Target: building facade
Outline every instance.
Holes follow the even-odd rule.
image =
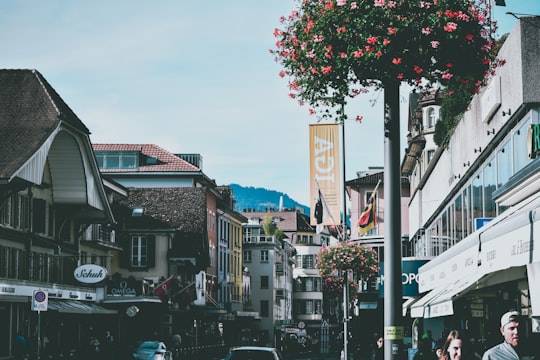
[[[414,121],[420,130],[411,140],[424,135],[427,149],[419,151],[409,144],[410,160],[403,163],[410,168],[411,186],[411,201],[409,207],[411,245],[415,254],[432,258],[430,262],[420,268],[420,290],[423,294],[410,308],[411,317],[417,319],[419,326],[438,335],[450,328],[457,328],[467,332],[470,338],[479,339],[485,348],[499,341],[497,319],[507,310],[516,310],[529,319],[525,324],[524,337],[533,339],[538,337],[539,298],[538,273],[540,254],[536,245],[540,182],[537,181],[539,165],[537,156],[540,92],[539,87],[538,58],[540,54],[540,18],[532,16],[520,19],[507,37],[498,54],[505,64],[497,68],[486,86],[475,96],[446,144],[429,153],[430,135],[427,131],[422,134],[420,121],[429,123],[430,112],[438,113],[439,103],[434,98],[420,105],[418,111],[421,115]]]

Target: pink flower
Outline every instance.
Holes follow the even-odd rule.
[[[472,41],[474,37],[472,34],[468,34],[467,33],[466,38],[468,41]]]
[[[421,74],[423,71],[423,69],[417,65],[414,65],[414,70],[417,74]]]
[[[392,61],[392,63],[397,65],[401,64],[402,60],[402,58],[393,58]]]
[[[396,1],[388,1],[388,5],[387,3],[388,8],[395,8],[397,4]]]
[[[443,78],[441,79],[444,79],[448,80],[452,78],[454,76],[450,73],[443,73],[441,77]]]
[[[347,57],[347,54],[343,52],[340,53],[340,58],[344,59],[345,58]]]
[[[320,42],[322,42],[324,40],[324,36],[320,35],[316,35],[313,37],[313,41],[317,43]]]
[[[385,6],[385,0],[375,0],[374,2],[374,6],[377,7],[381,7]]]
[[[321,71],[321,72],[325,75],[329,74],[332,70],[332,66],[325,66],[327,67],[323,67]]]
[[[354,51],[353,56],[354,54],[354,58],[360,58],[363,54],[363,50],[361,49],[357,49],[359,50]]]
[[[353,10],[358,8],[358,6],[356,2],[352,2],[350,6],[351,10],[352,8]]]
[[[431,28],[427,27],[426,28],[422,28],[421,32],[423,33],[421,34],[428,35],[431,33]]]
[[[337,6],[342,6],[346,5],[347,0],[337,0]]]
[[[378,39],[379,38],[375,36],[371,36],[369,37],[368,37],[366,41],[368,44],[373,45],[377,43]]]
[[[439,41],[431,41],[430,43],[433,49],[434,48],[438,48],[439,44]]]
[[[337,31],[338,35],[340,33],[344,33],[346,32],[346,28],[347,27],[343,26],[337,29]]]
[[[449,22],[443,27],[444,31],[448,32],[452,32],[456,30],[457,28],[457,24],[453,22]]]

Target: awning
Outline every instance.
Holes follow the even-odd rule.
[[[53,311],[57,311],[61,313],[86,314],[90,315],[93,314],[117,314],[117,310],[113,310],[104,308],[94,303],[75,300],[48,300],[48,310]]]
[[[462,279],[458,279],[451,283],[441,287],[432,290],[414,304],[411,306],[411,317],[418,317],[431,318],[452,315],[454,314],[453,307],[453,301],[472,289],[476,289],[479,281],[487,274],[480,273],[476,273]]]
[[[112,296],[110,296],[105,298],[103,302],[108,304],[123,303],[156,303],[160,304],[163,302],[156,296],[117,296],[118,297]]]
[[[536,263],[531,263],[527,265],[527,270],[529,290],[529,294],[531,302],[531,306],[532,314],[530,315],[536,316],[540,316],[540,262],[534,262]]]
[[[412,298],[408,298],[403,302],[402,307],[402,314],[404,318],[406,316],[409,309],[419,300],[420,300],[420,297],[410,297]]]

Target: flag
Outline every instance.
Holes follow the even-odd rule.
[[[155,295],[159,297],[163,303],[168,301],[168,294],[172,284],[174,276],[170,276],[170,277],[161,283],[156,287],[154,291]]]
[[[368,206],[364,210],[359,219],[357,223],[358,227],[358,231],[360,235],[364,235],[376,226],[376,210],[375,197],[370,197]]]
[[[320,189],[318,191],[318,198],[315,206],[315,210],[314,215],[316,219],[316,232],[317,234],[321,233],[324,228],[324,224],[327,219],[330,218],[330,212],[327,204],[324,198]]]
[[[197,299],[196,284],[195,280],[193,282],[186,286],[176,293],[173,296],[175,300],[179,304],[180,308],[185,308],[191,304],[191,303]]]

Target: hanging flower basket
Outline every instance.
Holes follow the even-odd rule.
[[[343,298],[343,277],[327,277],[323,278],[322,289],[324,294],[330,298]],[[352,280],[349,280],[349,300],[355,299],[358,294],[358,287],[359,289],[358,283]]]
[[[492,37],[497,25],[490,20],[491,5],[489,0],[303,0],[290,15],[281,19],[281,27],[273,31],[277,40],[273,52],[276,61],[285,68],[279,75],[289,78],[290,97],[298,100],[301,105],[307,103],[311,106],[310,113],[325,117],[332,117],[330,110],[333,106],[338,117],[345,117],[342,108],[348,98],[352,98],[366,91],[366,87],[382,88],[388,83],[405,82],[418,87],[445,86],[450,93],[467,85],[465,90],[471,94],[476,91],[494,66],[495,54],[491,51],[495,43]]]
[[[323,248],[317,256],[317,268],[322,277],[334,277],[338,275],[339,271],[352,271],[358,278],[369,279],[378,273],[378,262],[376,254],[372,248],[350,241],[345,242],[341,242],[335,245]]]

